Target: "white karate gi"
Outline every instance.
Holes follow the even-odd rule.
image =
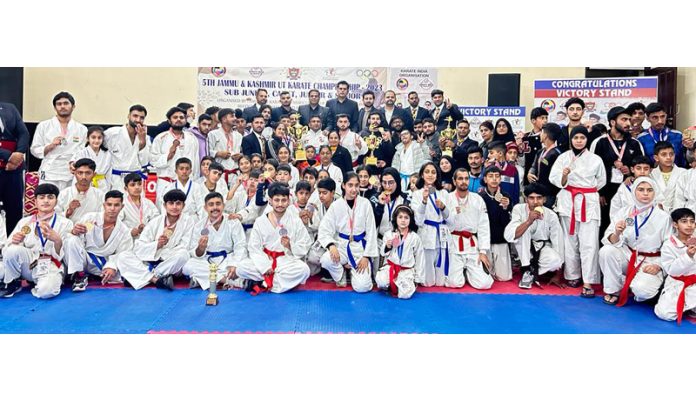
[[[330,178],[334,180],[336,184],[336,188],[335,192],[338,197],[342,196],[343,173],[340,168],[336,166],[331,162],[328,166],[324,166],[320,164],[316,167],[317,171],[327,170]]]
[[[449,242],[450,256],[450,275],[444,279],[444,286],[459,288],[464,286],[467,278],[472,287],[478,289],[489,289],[494,283],[493,277],[485,271],[482,264],[478,261],[479,255],[488,253],[491,249],[490,238],[490,225],[485,202],[480,195],[470,192],[461,202],[456,195],[456,191],[447,195],[446,210],[450,210],[447,219],[447,224],[450,234]],[[474,235],[470,238],[465,238],[453,233],[466,231]],[[416,201],[422,199],[422,191],[413,197]],[[425,235],[421,232],[425,227],[432,228],[428,226],[420,226],[419,231],[421,238]],[[432,265],[428,265],[426,259],[426,267],[432,268]],[[431,235],[434,239],[435,233],[432,231]],[[432,206],[425,206],[432,210]],[[422,201],[417,203],[422,205]]]
[[[164,189],[167,183],[177,179],[175,171],[176,161],[181,158],[188,158],[192,163],[192,168],[190,177],[196,177],[200,176],[199,144],[198,140],[193,133],[184,130],[182,139],[179,146],[176,150],[174,155],[171,159],[167,160],[168,153],[175,139],[171,131],[160,132],[154,140],[150,149],[150,163],[155,167],[158,178],[157,192],[158,196]],[[163,177],[169,179],[164,181]]]
[[[599,284],[600,280],[597,254],[599,247],[599,229],[601,216],[598,193],[578,194],[573,200],[570,191],[565,187],[592,188],[601,189],[606,183],[606,174],[602,159],[597,155],[586,150],[573,162],[574,157],[573,150],[568,150],[557,158],[550,172],[549,181],[555,186],[561,189],[557,197],[557,211],[561,219],[561,224],[564,231],[564,260],[565,264],[564,275],[565,279],[572,280],[582,279],[585,284]],[[575,235],[569,235],[571,222],[571,209],[575,212]],[[570,167],[571,171],[567,178],[567,182],[565,186],[561,184],[564,167]],[[583,198],[586,205],[586,222],[581,221]]]
[[[116,269],[118,255],[133,248],[133,242],[128,227],[121,221],[117,219],[114,227],[107,241],[104,241],[103,232],[104,213],[88,213],[74,224],[90,222],[95,226],[85,234],[76,236],[71,234],[67,235],[64,241],[65,254],[64,263],[67,268],[67,274],[71,274],[84,271],[90,274],[101,276],[103,269],[108,268]],[[114,277],[113,281],[120,281],[118,277]]]
[[[224,211],[228,214],[239,214],[241,217],[241,224],[245,232],[247,241],[247,244],[250,238],[252,228],[257,217],[261,214],[263,207],[256,206],[255,201],[256,195],[254,194],[249,198],[246,191],[241,192],[237,191],[231,200],[226,202]]]
[[[538,270],[539,275],[558,270],[562,267],[564,251],[563,249],[565,232],[562,230],[558,216],[551,209],[544,207],[543,218],[539,220],[535,220],[519,238],[515,239],[515,232],[520,225],[527,221],[529,214],[527,202],[513,206],[511,220],[505,228],[504,234],[505,240],[514,245],[522,266],[530,266],[532,257],[531,248],[532,244],[539,251]]]
[[[319,148],[324,145],[328,145],[328,139],[326,135],[325,136],[322,130],[314,132],[310,128],[302,138],[303,147],[305,148],[310,145],[314,147],[317,153],[319,152]]]
[[[673,206],[673,210],[679,208],[688,208],[693,211],[696,210],[696,169],[689,169],[682,173],[679,180],[676,184],[675,193],[675,197]]]
[[[606,294],[619,294],[624,285],[629,260],[633,249],[642,252],[650,253],[659,252],[665,239],[669,237],[672,232],[671,219],[668,213],[655,206],[648,220],[639,230],[639,241],[636,240],[635,229],[635,223],[642,225],[646,218],[650,213],[650,208],[638,215],[632,227],[628,224],[616,244],[611,244],[608,239],[610,235],[614,233],[617,222],[628,218],[633,209],[632,206],[623,209],[617,213],[617,219],[612,219],[602,239],[603,246],[599,252],[599,263],[603,276],[603,289]],[[652,298],[657,295],[664,279],[664,272],[661,271],[654,275],[645,273],[641,267],[660,263],[660,257],[647,257],[638,255],[636,259],[636,266],[642,265],[629,286],[638,302]]]
[[[308,231],[313,240],[313,243],[311,247],[306,260],[310,268],[310,272],[312,276],[318,274],[321,270],[321,258],[326,251],[326,250],[318,239],[318,234],[320,225],[329,208],[326,208],[319,200],[317,190],[310,198],[308,204],[313,204],[315,207],[315,211],[312,216],[311,223],[308,228]]]
[[[5,270],[3,279],[6,284],[21,278],[35,283],[32,293],[35,297],[43,299],[51,298],[59,294],[63,280],[63,271],[62,260],[65,254],[65,246],[61,247],[60,252],[56,252],[53,241],[49,240],[42,244],[36,228],[37,224],[34,220],[34,216],[29,216],[21,219],[6,241],[3,251],[3,258]],[[73,226],[73,222],[57,213],[46,221],[48,222],[64,241]],[[29,226],[32,230],[31,234],[26,235],[22,243],[14,246],[11,242],[14,234],[20,232],[24,226]],[[47,255],[54,259],[39,259],[40,255]],[[33,262],[37,262],[36,266],[31,267]],[[54,262],[58,260],[58,266]]]
[[[222,165],[226,171],[238,170],[239,167],[237,162],[231,157],[227,158],[227,159],[216,157],[217,152],[224,151],[230,152],[230,155],[241,153],[241,147],[243,136],[236,130],[227,134],[221,126],[220,128],[213,130],[208,134],[207,139],[209,154],[213,157],[215,157],[215,161]],[[225,183],[228,185],[233,185],[232,177],[237,175],[233,173],[228,174],[229,180]],[[224,181],[225,174],[221,180]]]
[[[160,191],[158,186],[157,199],[160,212],[165,214],[164,195],[171,190],[176,189],[182,190],[187,195],[183,212],[192,217],[197,221],[203,218],[207,215],[204,208],[204,199],[209,191],[199,183],[189,177],[188,183],[184,184],[178,179],[170,183],[165,183],[162,187],[162,191]]]
[[[4,213],[0,213],[0,282],[2,282],[4,278],[4,264],[3,260],[2,251],[5,246],[7,241],[6,226],[6,221]]]
[[[271,292],[282,293],[291,290],[299,285],[304,284],[310,275],[309,266],[301,259],[305,257],[311,245],[311,240],[301,221],[294,215],[285,213],[279,223],[279,227],[274,227],[266,214],[257,218],[252,229],[248,245],[249,258],[239,264],[236,271],[238,276],[243,279],[255,281],[263,281],[267,272],[272,269],[274,259],[265,252],[265,250],[285,253],[276,258],[276,267],[273,274]],[[280,225],[284,227],[288,232],[290,240],[290,249],[286,249],[281,243],[279,232]]]
[[[458,265],[461,271],[454,272],[448,245],[450,241],[447,224],[441,224],[449,218],[451,212],[449,206],[441,211],[434,206],[435,199],[440,199],[447,207],[449,195],[446,190],[439,190],[434,194],[430,194],[427,203],[423,204],[423,188],[413,192],[411,206],[414,211],[416,223],[419,227],[419,235],[423,245],[425,256],[424,268],[422,272],[416,272],[416,282],[428,287],[435,285],[440,286],[448,285],[454,287],[461,287],[465,284],[463,273],[464,265]],[[426,220],[435,223],[439,228],[425,223]],[[451,277],[447,277],[445,270],[449,270]]]
[[[388,260],[396,265],[401,266],[401,270],[394,280],[398,293],[394,295],[401,299],[410,299],[416,290],[415,272],[423,269],[424,259],[422,244],[420,238],[416,232],[409,232],[403,242],[403,246],[395,247],[387,251],[386,247],[383,245],[380,250],[381,255],[385,257],[385,261],[384,265],[380,267],[375,277],[376,285],[383,290],[389,290],[390,286],[390,266]],[[383,237],[385,242],[399,235],[399,234],[389,230]]]
[[[334,280],[338,283],[344,273],[344,265],[350,264],[351,284],[356,292],[369,292],[372,288],[372,262],[365,271],[359,274],[356,268],[357,264],[362,257],[373,258],[379,255],[379,250],[377,244],[377,230],[370,201],[362,197],[355,197],[354,212],[343,198],[333,202],[320,224],[318,235],[318,240],[323,248],[328,250],[321,257],[320,262],[322,268],[328,270]],[[327,246],[332,243],[336,245],[340,258],[339,263],[334,263]],[[351,242],[343,236],[348,237],[352,234],[355,240]],[[352,219],[354,226],[351,232],[350,219]],[[357,239],[364,235],[363,241]]]
[[[132,143],[126,127],[126,126],[108,128],[104,134],[104,142],[112,156],[112,165],[111,178],[112,188],[124,192],[124,179],[127,174],[131,172],[138,172],[149,163],[151,146],[149,137],[145,137],[145,145],[141,151],[140,146],[140,140],[136,134]]]
[[[355,164],[359,156],[367,154],[368,150],[366,141],[358,134],[351,131],[341,138],[340,145],[347,149],[350,153],[353,164]],[[361,145],[359,150],[357,145],[358,141]]]
[[[627,186],[626,184],[622,183],[619,187],[611,202],[610,211],[610,219],[619,218],[617,216],[623,208],[629,207],[634,204],[633,195],[631,191],[632,186]],[[663,210],[670,210],[664,207],[665,197],[658,184],[654,186],[655,198],[655,204],[662,207]],[[660,181],[661,179],[664,185],[664,182],[660,176]]]
[[[73,223],[78,221],[84,216],[89,213],[98,212],[102,210],[105,194],[102,190],[90,186],[86,192],[80,193],[75,185],[70,186],[61,190],[58,199],[56,210],[64,216],[72,200],[79,199],[80,205],[69,218]]]
[[[665,181],[659,167],[654,168],[651,173],[650,176],[655,182],[662,196],[662,201],[663,209],[669,213],[674,209],[676,191],[683,176],[686,174],[687,170],[677,166],[673,166],[673,169],[667,183]]]
[[[152,219],[156,218],[160,214],[159,210],[154,203],[142,195],[140,199],[140,206],[136,205],[126,194],[124,197],[124,205],[119,215],[119,220],[123,221],[129,230],[129,236],[131,230],[137,227],[141,224],[147,225]]]
[[[660,318],[664,320],[672,321],[678,319],[677,306],[678,298],[681,292],[685,291],[685,300],[683,312],[696,308],[696,284],[689,285],[684,291],[684,282],[673,278],[676,277],[687,278],[684,276],[692,276],[696,275],[696,260],[687,254],[687,246],[674,236],[670,236],[664,243],[661,249],[660,265],[667,276],[659,300],[654,309],[655,314]],[[693,280],[693,277],[688,278]]]
[[[111,185],[112,155],[110,151],[100,150],[98,154],[94,152],[90,146],[86,146],[81,149],[72,157],[71,162],[74,162],[80,159],[85,158],[93,160],[96,165],[95,176],[92,183],[97,183],[96,187],[105,193],[111,189]],[[113,188],[123,192],[123,187]],[[73,184],[77,181],[73,178]]]
[[[203,290],[208,290],[210,286],[210,262],[217,264],[217,283],[222,282],[226,277],[230,266],[238,266],[241,261],[247,259],[247,242],[245,233],[239,221],[227,219],[223,216],[221,223],[217,231],[207,218],[200,221],[194,226],[189,246],[190,258],[183,268],[183,274],[193,278],[197,281]],[[203,228],[208,228],[208,243],[206,251],[200,256],[195,255]],[[222,251],[226,253],[222,255],[213,254]]]
[[[184,266],[189,258],[188,248],[195,223],[194,219],[182,212],[177,222],[172,235],[169,240],[161,249],[157,249],[158,238],[163,235],[165,228],[166,213],[157,217],[148,223],[139,238],[135,241],[133,249],[120,254],[117,261],[117,266],[122,278],[126,279],[136,290],[145,287],[153,277],[162,277],[181,273]],[[153,266],[151,271],[149,263],[157,261],[161,261],[157,266]]]
[[[57,186],[61,190],[69,186],[72,181],[73,177],[70,171],[69,163],[73,155],[83,148],[86,143],[87,127],[72,119],[68,122],[66,135],[64,137],[64,142],[55,148],[46,155],[44,152],[45,147],[52,142],[54,138],[63,136],[61,126],[59,120],[55,117],[41,122],[37,126],[30,149],[31,153],[37,158],[42,160],[39,170],[40,183],[51,183]]]

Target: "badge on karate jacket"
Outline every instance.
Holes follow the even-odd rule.
[[[449,230],[447,226],[443,224],[439,226],[440,232],[440,240],[443,245],[447,243],[448,241]]]
[[[623,173],[618,169],[614,167],[612,167],[611,175],[611,179],[610,182],[612,183],[619,184],[623,182],[624,178]]]

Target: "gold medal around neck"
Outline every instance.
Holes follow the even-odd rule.
[[[166,230],[165,228],[163,235],[168,238],[171,238],[174,232],[171,228],[167,228]]]
[[[374,187],[375,186],[378,184],[378,180],[376,176],[371,176],[369,179],[369,184]]]
[[[503,197],[502,193],[499,191],[494,195],[494,199],[499,202],[502,201]]]
[[[26,236],[27,234],[28,236],[31,232],[31,228],[27,225],[26,225],[21,228],[21,233]]]

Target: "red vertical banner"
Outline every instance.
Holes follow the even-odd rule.
[[[157,175],[154,173],[149,173],[145,182],[145,188],[144,186],[145,194],[146,198],[150,200],[154,203],[156,203],[157,189]]]
[[[35,191],[39,183],[39,176],[38,172],[25,172],[25,182],[24,205],[24,215],[30,215],[35,214],[37,210],[36,207]]]

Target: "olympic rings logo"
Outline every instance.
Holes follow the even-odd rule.
[[[356,76],[358,77],[371,78],[375,78],[379,76],[379,71],[375,69],[372,70],[368,69],[359,69],[357,70],[356,71]]]

